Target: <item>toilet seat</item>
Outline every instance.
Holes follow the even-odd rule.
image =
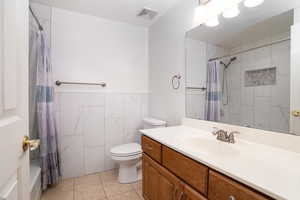
[[[115,147],[111,149],[111,155],[114,157],[133,157],[138,156],[142,154],[142,149],[140,144],[134,143],[130,143],[128,144],[120,145]]]
[[[118,162],[126,161],[124,162],[129,161],[130,161],[134,160],[139,159],[142,157],[142,153],[141,153],[139,154],[138,154],[130,156],[118,156],[112,155],[111,158],[115,161],[120,161]]]

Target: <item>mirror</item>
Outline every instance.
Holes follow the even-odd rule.
[[[186,116],[190,118],[213,121],[230,124],[278,132],[290,133],[290,84],[291,78],[290,74],[291,63],[290,59],[291,51],[291,29],[294,19],[294,11],[292,10],[269,17],[263,16],[258,20],[254,20],[253,13],[241,10],[241,16],[230,19],[223,19],[218,27],[209,27],[202,24],[186,33]]]

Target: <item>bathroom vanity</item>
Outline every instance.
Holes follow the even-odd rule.
[[[276,141],[281,137],[286,137],[283,135],[275,135],[273,139],[272,136],[267,134],[254,140],[246,132],[248,128],[243,128],[241,135],[237,136],[237,140],[236,144],[230,144],[219,141],[212,135],[209,126],[192,127],[185,125],[181,126],[159,129],[142,130],[143,164],[143,195],[146,200],[208,200],[259,200],[280,199],[296,200],[300,199],[299,189],[300,183],[300,172],[292,167],[287,171],[288,166],[300,166],[300,153],[293,150],[277,146]],[[189,123],[211,123],[187,119],[185,121]],[[267,137],[275,143],[272,145],[265,142]],[[286,139],[282,138],[282,142]]]

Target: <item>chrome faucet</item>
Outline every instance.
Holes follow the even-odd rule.
[[[213,135],[217,135],[217,140],[219,140],[225,142],[234,144],[236,142],[235,139],[235,134],[240,134],[239,132],[235,131],[231,132],[228,136],[228,132],[224,130],[216,128],[215,126],[214,128],[215,130],[213,131]]]

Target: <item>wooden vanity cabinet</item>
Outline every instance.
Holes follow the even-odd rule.
[[[159,195],[159,183],[160,175],[158,170],[150,159],[146,154],[143,154],[143,162],[142,166],[143,170],[143,187],[142,185],[143,191],[143,195],[145,200],[158,200],[159,198],[158,193]]]
[[[144,136],[142,138],[142,146],[143,152],[147,153],[150,157],[160,163],[161,163],[161,153],[162,145],[159,143],[155,141],[148,137]]]
[[[252,189],[251,188],[215,171],[202,164],[191,159],[145,136],[142,137],[143,152],[143,195],[145,200],[274,200]]]
[[[182,179],[188,184],[195,188],[196,190],[204,195],[207,195],[208,175],[208,167],[205,166],[179,153],[165,146],[163,146],[162,153],[162,165],[168,169],[176,175]]]
[[[206,200],[208,199],[203,196],[198,192],[188,185],[186,184],[184,184],[184,196],[183,200]]]
[[[245,186],[222,175],[217,172],[210,170],[209,177],[209,196],[208,196],[210,200],[240,200],[238,199],[245,200],[271,200],[271,198],[265,196],[260,194]]]
[[[167,170],[162,167],[148,156],[145,154],[143,154],[143,195],[145,200],[179,200],[183,198],[183,186],[180,180],[175,176]]]

